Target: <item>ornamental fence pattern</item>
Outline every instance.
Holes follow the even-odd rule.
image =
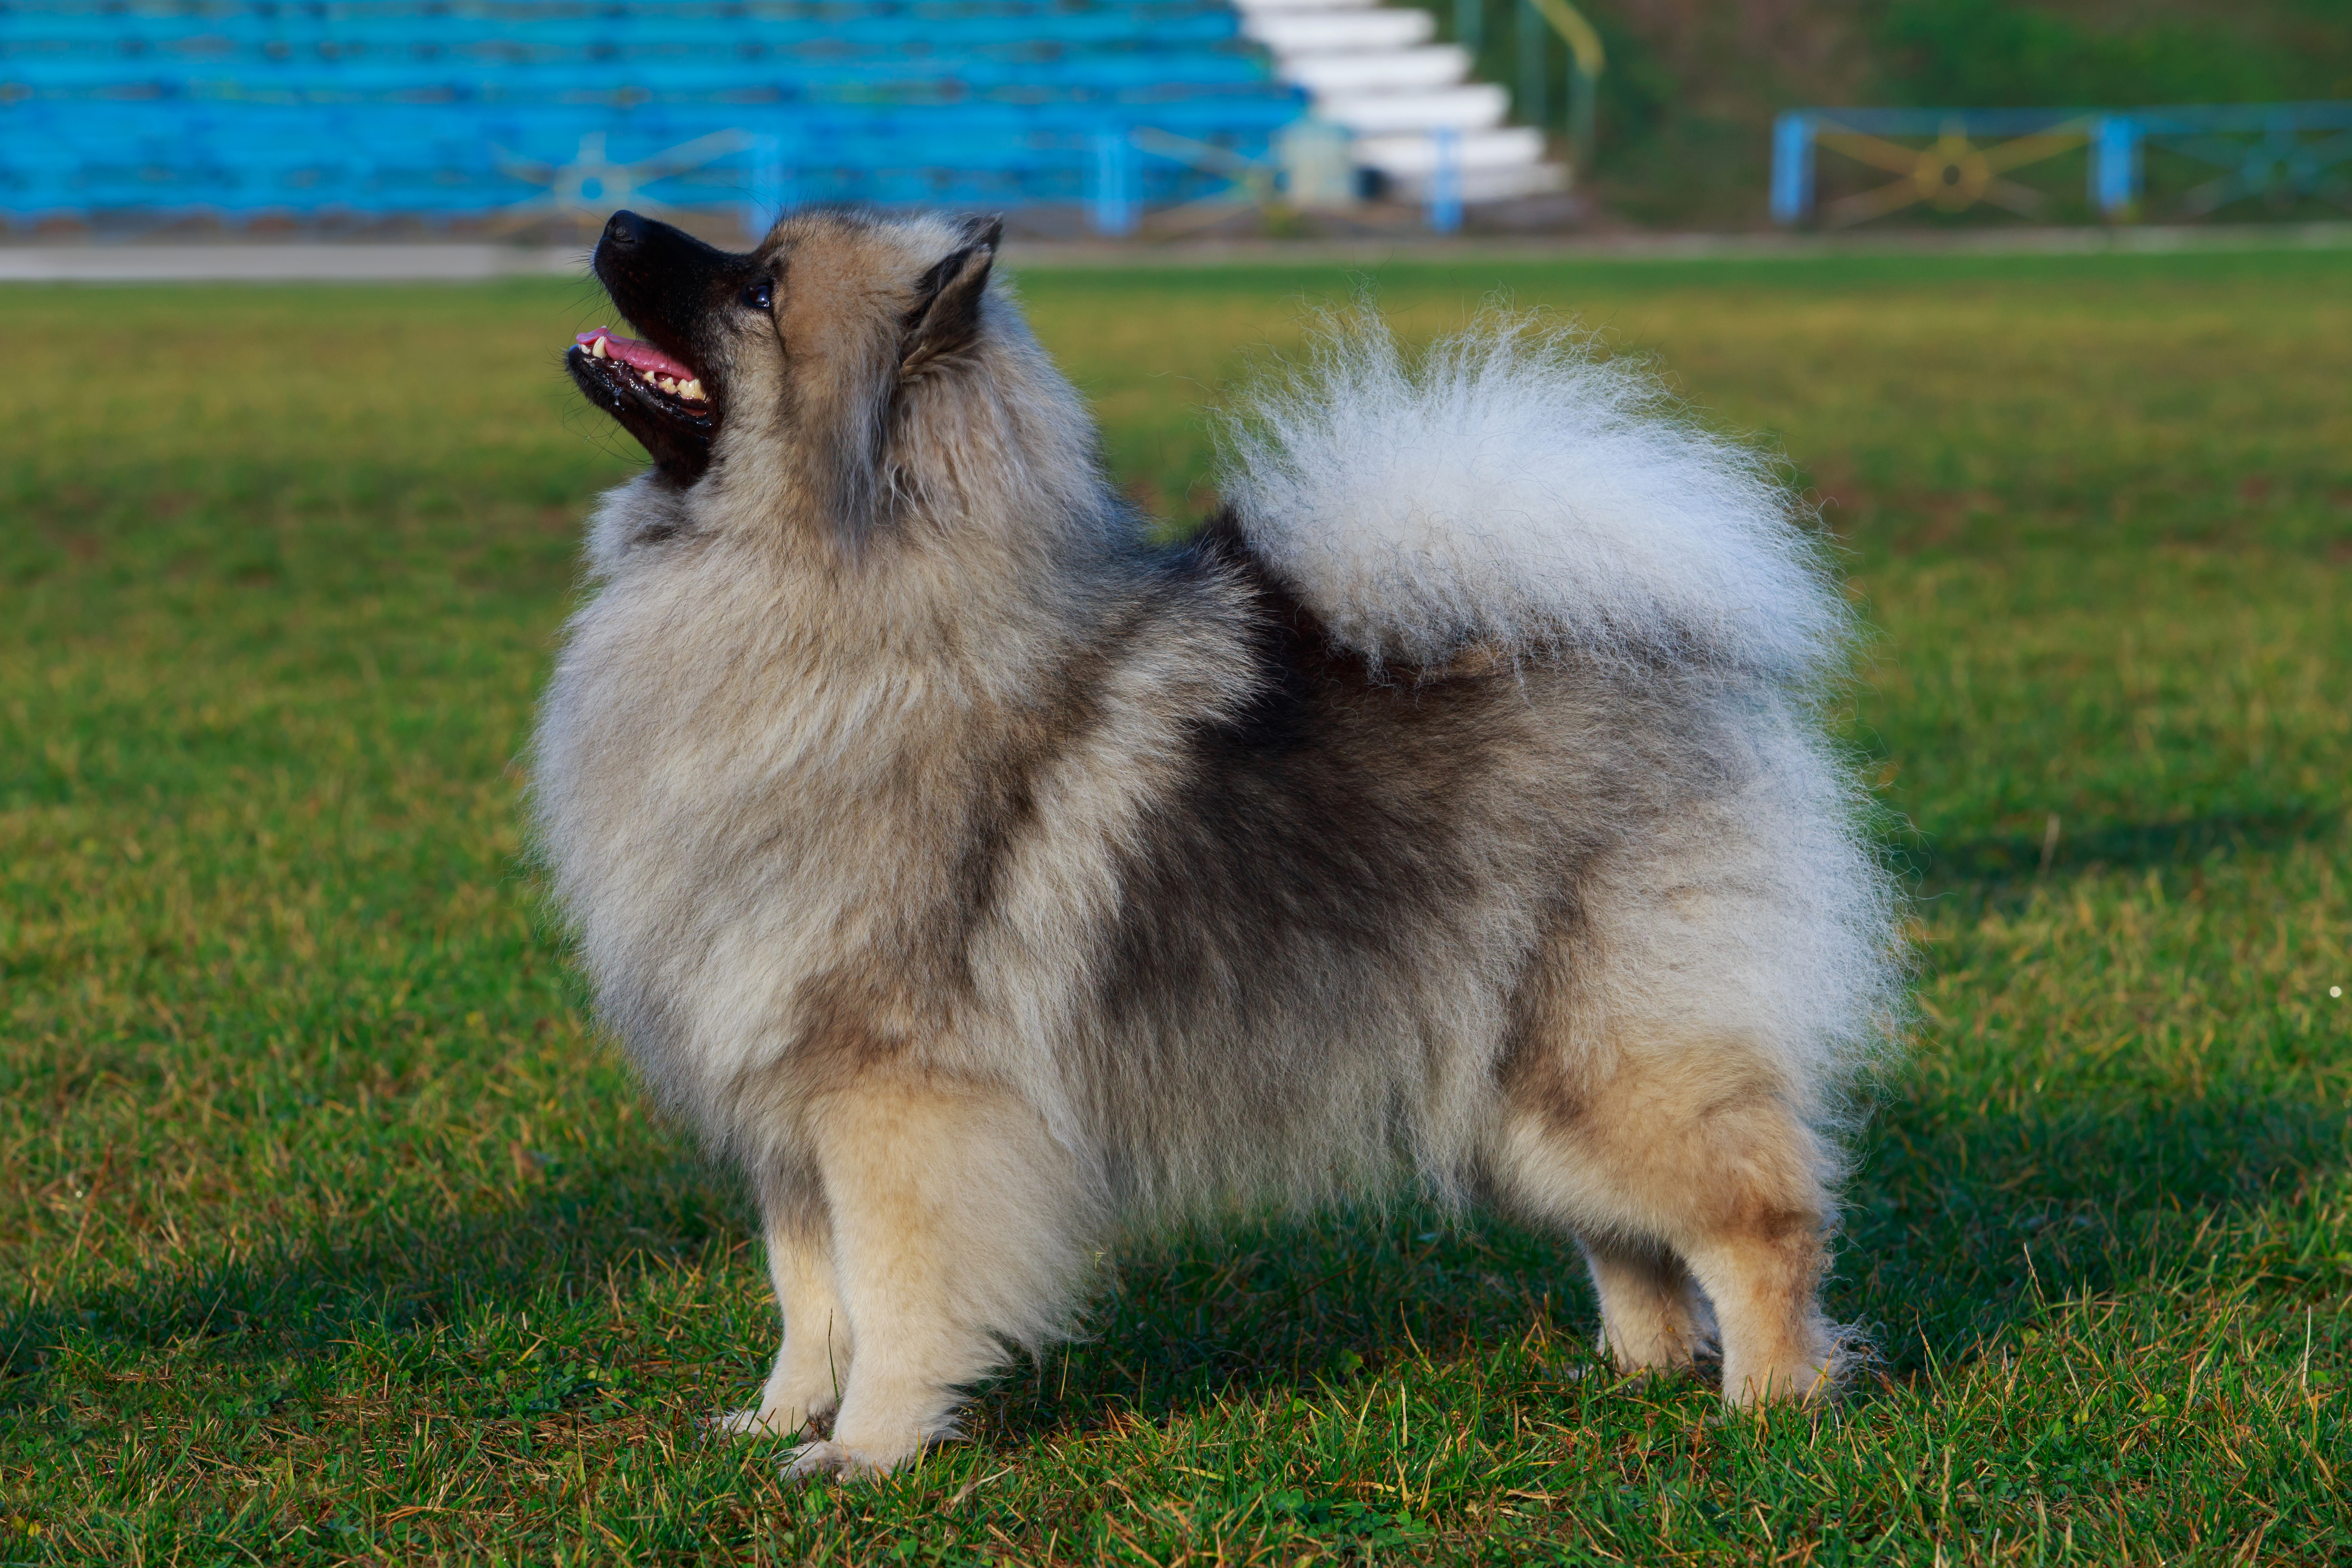
[[[1985,206],[2046,220],[2072,216],[2075,190],[2086,214],[2113,223],[2154,218],[2197,219],[2255,203],[2266,216],[2284,216],[2318,210],[2352,210],[2352,100],[2294,103],[2095,110],[1809,109],[1781,114],[1774,126],[1770,208],[1777,224],[1844,227],[1920,207],[1950,215]],[[1835,190],[1824,196],[1823,152],[1836,155]]]

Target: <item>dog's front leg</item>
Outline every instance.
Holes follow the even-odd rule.
[[[856,1348],[830,1440],[805,1444],[788,1461],[793,1474],[872,1475],[906,1463],[931,1443],[958,1435],[952,1417],[963,1388],[1001,1363],[1006,1343],[1037,1344],[1059,1328],[1084,1272],[1091,1235],[1074,1162],[1032,1108],[992,1085],[892,1068],[870,1072],[818,1102],[813,1121],[834,1240],[837,1286]]]
[[[755,1408],[727,1412],[713,1420],[716,1429],[734,1434],[799,1436],[809,1423],[835,1411],[849,1371],[852,1346],[849,1321],[835,1288],[831,1224],[815,1172],[761,1182],[760,1194],[770,1271],[782,1323],[782,1338],[774,1366]]]

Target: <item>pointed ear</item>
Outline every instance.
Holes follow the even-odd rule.
[[[967,230],[967,243],[929,269],[918,285],[918,301],[908,314],[900,349],[900,376],[911,376],[969,348],[978,335],[982,300],[985,293],[1003,226],[1002,217],[977,221]]]

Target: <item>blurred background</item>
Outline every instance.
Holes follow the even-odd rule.
[[[459,238],[569,244],[621,205],[660,213],[717,238],[737,237],[795,202],[929,203],[1004,210],[1016,234],[1043,238],[1498,233],[2327,220],[2352,206],[2352,8],[2328,0],[6,0],[0,4],[0,223],[12,242],[168,237]]]

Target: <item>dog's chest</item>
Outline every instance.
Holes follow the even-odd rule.
[[[954,783],[966,717],[933,680],[871,660],[821,660],[791,645],[759,658],[705,626],[692,637],[647,616],[603,616],[596,605],[579,621],[544,708],[535,784],[543,842],[604,1012],[641,1055],[689,1053],[722,1072],[758,1039],[790,1036],[793,1001],[809,977],[841,969],[927,925],[927,911],[946,899],[970,813]]]

